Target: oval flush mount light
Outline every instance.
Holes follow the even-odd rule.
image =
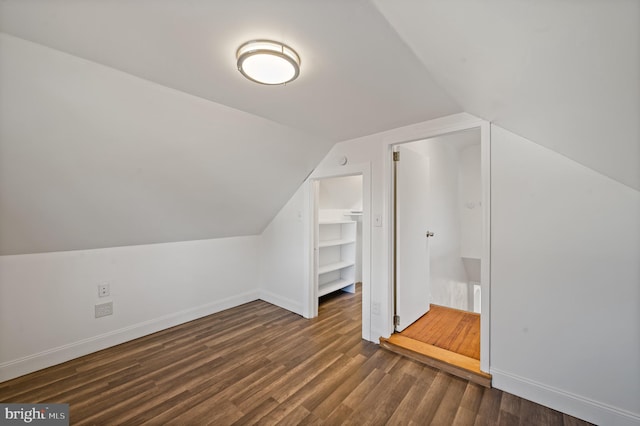
[[[267,40],[254,40],[246,43],[239,47],[236,53],[238,70],[248,79],[261,84],[270,85],[276,85],[285,84],[294,80],[298,77],[300,69],[300,57],[293,49],[281,43]]]

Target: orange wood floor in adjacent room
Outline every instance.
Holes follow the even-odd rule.
[[[473,313],[431,304],[430,311],[400,333],[394,333],[388,338],[380,337],[380,344],[384,348],[476,383],[487,387],[491,387],[491,375],[480,370],[480,315]]]
[[[455,309],[432,304],[429,312],[423,316],[400,333],[403,336],[426,343],[475,359],[480,360],[480,314]]]

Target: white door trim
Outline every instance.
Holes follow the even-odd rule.
[[[386,155],[386,159],[384,163],[385,199],[387,203],[387,222],[386,245],[388,252],[389,270],[388,285],[388,312],[392,313],[387,317],[389,334],[393,333],[393,277],[395,272],[393,268],[393,243],[394,239],[393,230],[393,172],[392,152],[395,145],[441,136],[452,133],[476,128],[480,129],[481,139],[482,200],[483,210],[483,241],[481,265],[481,320],[480,367],[482,371],[489,372],[490,364],[490,332],[491,314],[490,310],[491,290],[491,244],[490,240],[491,188],[491,156],[490,123],[474,117],[438,128],[423,129],[405,138],[395,138],[384,141]]]

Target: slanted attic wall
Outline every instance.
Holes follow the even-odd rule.
[[[555,1],[468,0],[400,2],[393,0],[373,0],[374,4],[421,61],[434,79],[464,110],[518,134],[633,188],[640,190],[640,50],[640,3],[636,0],[585,1],[577,0]]]
[[[119,71],[43,46],[0,33],[0,236],[0,254],[21,254],[135,245],[259,234],[328,150],[331,143],[279,124],[147,81]]]

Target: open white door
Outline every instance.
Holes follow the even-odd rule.
[[[396,331],[401,331],[429,311],[431,294],[429,284],[429,250],[428,223],[429,159],[420,153],[398,146],[394,155],[396,202],[395,210],[396,266],[395,270],[396,318],[394,318]]]

